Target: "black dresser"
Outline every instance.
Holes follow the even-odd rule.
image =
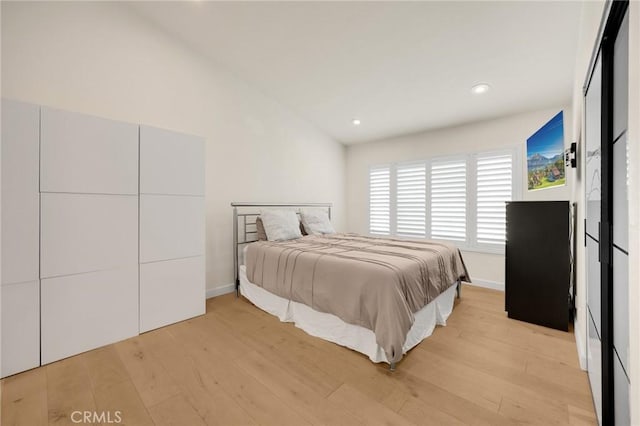
[[[570,214],[568,201],[554,201],[526,202],[508,202],[506,206],[505,291],[505,303],[509,318],[520,320],[565,331],[568,329],[570,310],[569,304],[570,298]]]

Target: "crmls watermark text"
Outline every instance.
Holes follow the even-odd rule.
[[[115,412],[105,411],[100,412],[92,411],[73,411],[70,417],[72,422],[78,424],[82,423],[87,424],[118,424],[122,422],[122,411],[113,411]]]

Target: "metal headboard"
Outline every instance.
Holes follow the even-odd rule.
[[[231,206],[233,209],[233,229],[234,271],[234,278],[236,289],[236,295],[239,296],[239,268],[240,264],[239,260],[240,252],[240,248],[244,245],[257,241],[256,219],[260,214],[261,210],[272,208],[276,208],[293,209],[298,215],[303,208],[326,209],[329,218],[331,219],[331,215],[332,203],[264,203],[242,202],[232,202]]]

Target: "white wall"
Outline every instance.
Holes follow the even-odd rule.
[[[345,151],[343,146],[323,134],[281,105],[268,98],[213,63],[209,62],[135,15],[124,4],[84,2],[2,2],[2,96],[6,97],[119,120],[151,125],[206,137],[206,230],[207,285],[210,290],[231,284],[233,280],[232,253],[232,213],[229,203],[233,201],[309,202],[334,202],[334,223],[339,230],[345,229],[344,186]]]
[[[526,139],[530,136],[561,110],[564,110],[565,145],[571,144],[571,130],[573,126],[573,114],[569,106],[558,107],[454,127],[420,133],[362,144],[349,146],[347,150],[347,227],[351,232],[368,233],[368,170],[371,165],[421,159],[517,146],[522,148],[522,194],[524,200],[569,200],[571,196],[574,171],[567,171],[567,184],[564,186],[528,192],[526,186]],[[463,255],[472,280],[504,284],[504,256],[493,254],[464,251]]]

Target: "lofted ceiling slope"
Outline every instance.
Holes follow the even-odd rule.
[[[581,2],[563,1],[373,2],[226,2],[180,1],[176,2],[135,2],[128,4],[137,13],[294,111],[337,140],[346,144],[362,142],[408,133],[444,127],[568,103],[571,97],[581,6]],[[491,90],[483,95],[472,95],[471,86],[481,82],[489,83]],[[352,124],[354,117],[362,121],[360,127]]]

